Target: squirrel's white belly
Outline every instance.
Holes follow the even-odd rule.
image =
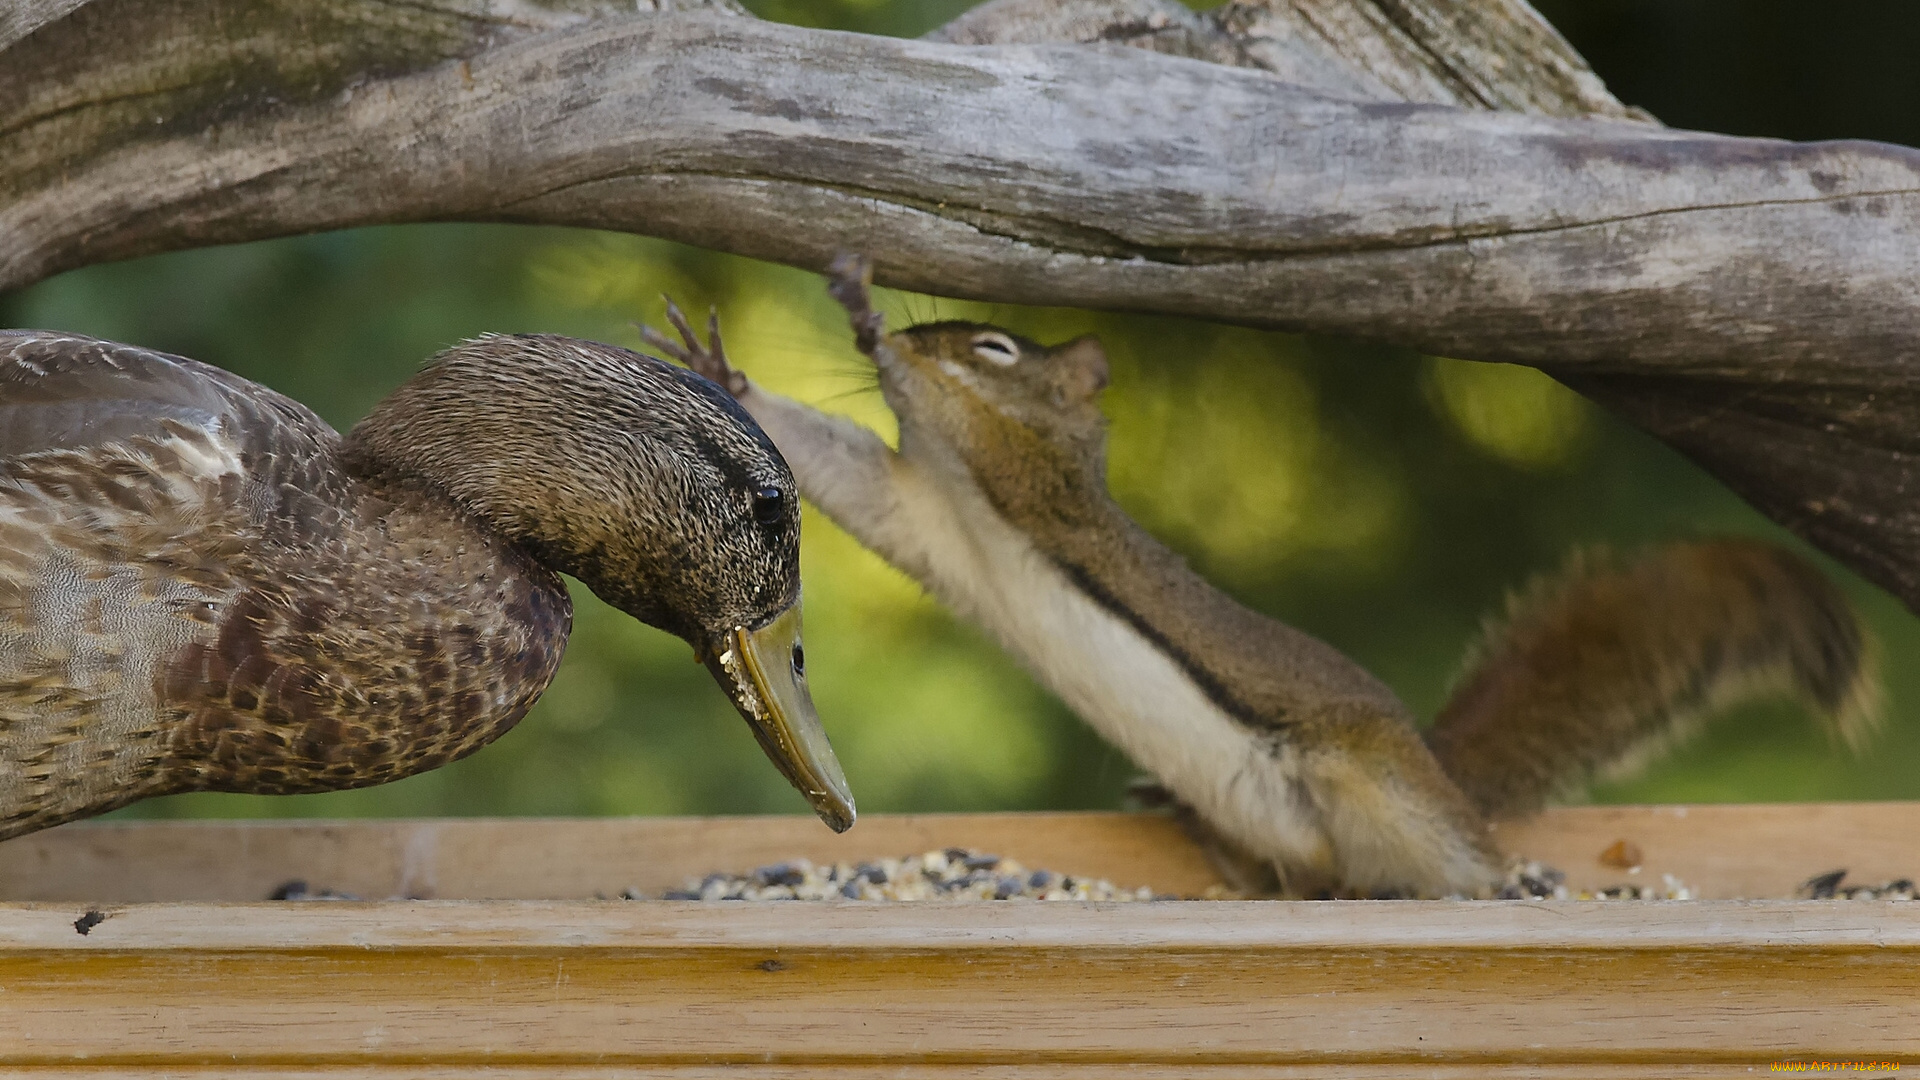
[[[1179,666],[1130,625],[1089,597],[968,485],[940,486],[908,463],[896,466],[897,523],[916,532],[911,543],[924,558],[925,582],[941,600],[980,623],[1085,720],[1221,832],[1253,854],[1293,866],[1324,865],[1330,851],[1324,827],[1301,792],[1298,757],[1290,748],[1260,737],[1216,706]],[[955,505],[954,491],[969,505]]]

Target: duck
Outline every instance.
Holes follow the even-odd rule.
[[[568,574],[616,609],[689,642],[781,772],[835,832],[855,823],[855,802],[809,694],[801,629],[800,508],[792,473],[774,444],[729,394],[687,369],[615,346],[553,335],[485,335],[444,350],[343,436],[300,402],[207,363],[126,344],[49,330],[0,330],[0,840],[187,790],[287,794],[367,787],[430,770],[479,750],[521,721],[555,675],[572,626]]]

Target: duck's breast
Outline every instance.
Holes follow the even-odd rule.
[[[349,479],[335,497],[320,501],[283,489],[258,543],[234,562],[241,587],[224,604],[209,635],[186,642],[162,668],[161,704],[181,716],[170,745],[169,767],[180,787],[262,793],[296,793],[368,786],[434,768],[480,748],[517,724],[552,679],[567,639],[572,609],[560,578],[425,492],[374,489]]]

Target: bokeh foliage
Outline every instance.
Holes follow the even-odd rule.
[[[1380,674],[1423,715],[1433,714],[1479,621],[1507,592],[1584,545],[1627,547],[1710,532],[1785,536],[1684,460],[1533,371],[1172,319],[973,304],[882,291],[893,324],[936,318],[979,318],[1044,341],[1097,332],[1113,360],[1111,481],[1118,497],[1144,524],[1244,602],[1328,638]],[[663,291],[692,310],[719,309],[734,358],[764,385],[889,430],[892,421],[817,276],[652,240],[571,230],[437,225],[373,229],[171,255],[74,272],[0,300],[0,322],[93,333],[197,357],[276,386],[346,427],[440,347],[483,331],[550,331],[638,345],[630,319],[659,321]],[[810,669],[819,704],[865,811],[1114,807],[1134,770],[996,649],[810,510],[803,543]],[[684,644],[603,607],[577,587],[577,631],[558,680],[527,721],[492,748],[440,771],[367,791],[277,799],[205,794],[158,800],[122,812],[134,815],[305,815],[710,813],[803,810]],[[1826,742],[1791,706],[1753,708],[1731,717],[1644,778],[1598,788],[1595,798],[1624,801],[1920,797],[1920,688],[1901,661],[1920,646],[1920,623],[1884,595],[1836,569],[1878,630],[1887,662],[1889,723],[1868,754],[1855,757]],[[1706,92],[1683,70],[1663,84],[1657,65],[1610,69],[1609,41],[1640,32],[1675,35],[1674,12],[1745,18],[1738,4],[1662,2],[1660,9],[1623,2],[1559,11],[1577,47],[1591,34],[1600,68],[1630,99],[1674,120],[1757,134],[1866,135],[1916,142],[1914,134],[1871,126],[1804,131],[1808,109],[1777,121],[1685,96]],[[950,0],[763,0],[762,15],[873,33],[920,33],[965,6]]]

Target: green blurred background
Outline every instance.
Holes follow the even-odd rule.
[[[1112,355],[1112,482],[1120,501],[1148,527],[1236,597],[1347,649],[1430,717],[1481,619],[1511,589],[1585,545],[1625,546],[1706,533],[1783,534],[1679,457],[1531,370],[1442,360],[1333,340],[1260,333],[1174,319],[979,305],[883,291],[892,321],[977,317],[1046,341],[1097,331]],[[483,331],[553,331],[636,346],[632,319],[660,321],[662,291],[694,310],[717,304],[739,364],[763,384],[888,429],[891,421],[816,276],[642,238],[568,230],[440,225],[374,229],[178,254],[78,271],[0,299],[0,323],[81,331],[185,354],[233,369],[306,401],[344,429],[437,349]],[[1133,769],[996,649],[811,511],[803,551],[812,686],[864,811],[1117,807]],[[192,794],[123,810],[127,816],[804,813],[685,644],[606,609],[577,587],[577,631],[558,680],[526,721],[490,749],[436,772],[371,790],[285,798]],[[1679,126],[1796,138],[1864,137],[1920,145],[1920,8],[1906,0],[1813,5],[1770,0],[1569,0],[1541,5],[1622,97]],[[1864,755],[1833,746],[1788,705],[1736,713],[1647,775],[1592,792],[1602,802],[1920,798],[1920,688],[1903,661],[1920,647],[1920,623],[1895,602],[1832,565],[1880,634],[1888,680],[1888,725]],[[920,34],[968,6],[955,0],[760,0],[749,5],[770,19],[890,34]]]

